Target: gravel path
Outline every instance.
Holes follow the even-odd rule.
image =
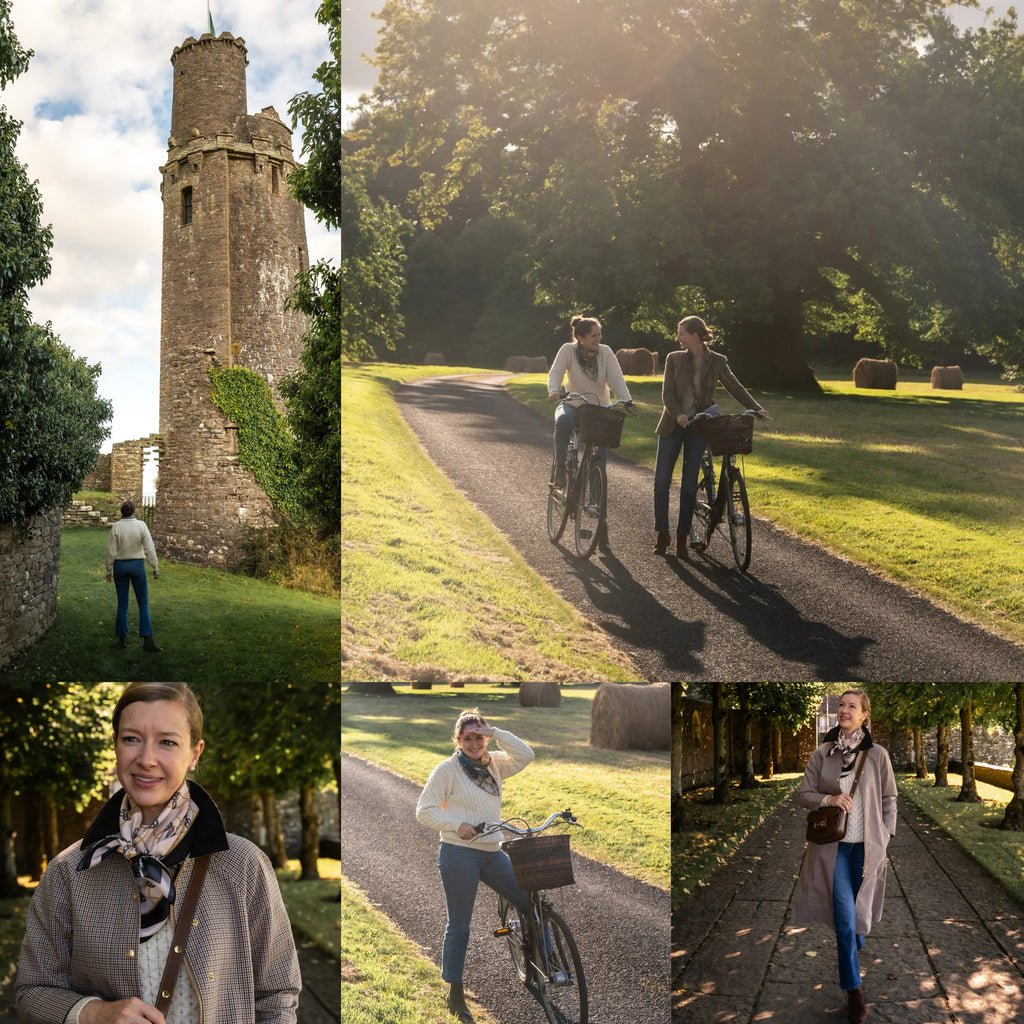
[[[590,998],[590,1024],[668,1024],[670,1017],[669,976],[670,895],[573,853],[575,886],[549,894],[570,925],[579,947]],[[421,787],[356,758],[342,754],[342,861],[344,873],[438,965],[446,916],[441,885],[436,868],[438,836],[415,821],[415,806]],[[537,1024],[546,1020],[542,1006],[514,976],[505,941],[491,936],[496,923],[496,896],[482,886],[476,902],[465,974],[466,988],[503,1024]]]
[[[786,681],[801,679],[850,682],[887,680],[966,681],[1014,680],[1024,675],[1024,647],[1004,641],[849,563],[792,538],[755,518],[750,571],[737,573],[725,540],[716,536],[709,558],[687,563],[651,555],[653,471],[609,456],[610,554],[585,561],[548,541],[544,522],[552,423],[509,397],[500,385],[507,375],[478,378],[432,378],[404,386],[397,395],[402,413],[435,463],[482,509],[535,569],[628,652],[645,680]],[[756,517],[757,492],[750,499]]]

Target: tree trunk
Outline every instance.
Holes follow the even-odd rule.
[[[44,816],[43,820],[44,842],[44,851],[49,863],[62,849],[60,841],[57,807],[51,794],[47,792],[44,796]]]
[[[1012,773],[1013,795],[1005,810],[1004,817],[1000,825],[1002,829],[1018,831],[1024,831],[1024,682],[1018,681],[1015,686],[1016,719],[1014,729],[1014,764]]]
[[[42,808],[42,795],[37,789],[27,789],[24,800],[26,832],[25,836],[26,870],[32,880],[37,881],[41,878],[46,865],[45,857]]]
[[[274,794],[268,791],[262,794],[264,824],[267,832],[267,853],[273,866],[278,869],[287,867],[287,854],[285,848],[280,818]]]
[[[762,771],[761,776],[763,780],[771,780],[774,776],[774,755],[772,738],[773,728],[773,723],[767,720],[762,722],[761,743],[761,761]]]
[[[672,682],[671,687],[671,742],[672,746],[671,763],[671,782],[670,787],[673,806],[682,797],[682,765],[683,731],[684,724],[682,716],[683,702],[682,682]]]
[[[977,790],[974,769],[973,732],[973,707],[972,702],[969,698],[960,709],[962,748],[961,756],[963,781],[961,791],[957,798],[957,802],[982,802]]]
[[[26,894],[19,884],[13,844],[14,834],[10,790],[7,783],[7,770],[4,757],[0,757],[0,899],[14,899]]]
[[[774,762],[776,767],[779,771],[783,771],[785,767],[783,764],[782,753],[782,732],[778,722],[773,720],[771,730]]]
[[[316,805],[317,790],[313,787],[301,787],[300,792],[300,802],[302,829],[302,839],[300,855],[301,874],[299,880],[315,880],[320,878],[318,870],[319,844],[319,816]]]
[[[750,705],[750,684],[739,685],[740,723],[740,754],[742,758],[740,788],[745,789],[756,788],[758,784],[754,774],[752,717]]]
[[[713,804],[725,804],[726,796],[727,774],[726,770],[727,756],[726,726],[727,715],[724,706],[724,683],[713,683],[712,719],[714,744],[714,785]]]
[[[916,771],[916,777],[920,779],[927,779],[928,777],[923,736],[922,730],[920,726],[913,726],[913,737]]]
[[[729,328],[727,341],[729,358],[737,375],[747,388],[821,393],[821,389],[806,359],[803,319],[803,298],[800,292],[776,289],[771,320],[740,320]]]
[[[949,735],[948,725],[940,724],[937,728],[937,755],[934,787],[948,787]]]

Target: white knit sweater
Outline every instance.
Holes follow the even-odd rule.
[[[418,801],[416,815],[418,822],[439,831],[441,842],[493,852],[498,850],[501,838],[499,834],[469,842],[463,840],[456,831],[462,822],[474,824],[501,820],[502,781],[520,771],[533,760],[534,754],[530,747],[512,733],[496,728],[492,739],[501,749],[490,751],[490,773],[497,780],[498,794],[491,794],[475,784],[459,764],[457,751],[432,771]]]
[[[851,810],[847,817],[846,832],[842,842],[849,843],[864,843],[864,808],[862,794],[859,786],[854,796]],[[852,789],[856,774],[856,768],[839,777],[841,792],[849,794]]]
[[[567,376],[566,390],[586,395],[591,403],[597,402],[608,407],[611,401],[610,393],[614,392],[616,400],[631,401],[631,395],[617,359],[610,347],[602,344],[597,347],[597,379],[592,379],[586,375],[575,356],[574,342],[567,342],[558,351],[549,372],[547,385],[549,394],[556,393]],[[582,399],[574,399],[569,403],[576,406],[583,404]]]

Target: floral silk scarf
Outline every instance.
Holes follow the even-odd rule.
[[[843,767],[847,769],[851,767],[856,757],[857,751],[863,741],[865,733],[863,728],[859,728],[848,736],[841,731],[828,755],[838,752],[842,758]]]
[[[485,753],[483,758],[478,761],[472,759],[460,749],[458,753],[458,761],[464,771],[474,784],[493,795],[498,795],[498,786],[488,767],[490,763],[490,755]]]

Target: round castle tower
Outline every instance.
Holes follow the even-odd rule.
[[[302,207],[287,191],[286,180],[295,166],[289,131],[272,107],[252,116],[246,113],[246,48],[243,40],[226,33],[187,38],[170,57],[174,70],[172,120],[166,164],[162,168],[163,244],[160,394],[160,431],[163,438],[153,534],[159,553],[179,560],[230,566],[239,560],[245,526],[259,524],[272,505],[237,457],[237,429],[210,400],[209,366],[243,367],[262,375],[274,391],[282,376],[297,368],[306,324],[303,315],[284,309],[296,273],[309,266]]]

